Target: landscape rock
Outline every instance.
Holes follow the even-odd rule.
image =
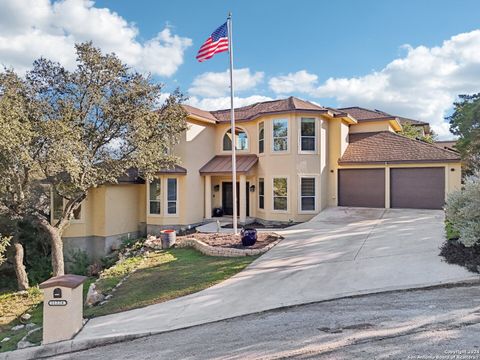
[[[25,325],[26,330],[27,329],[31,329],[35,327],[37,325],[34,323],[29,323]]]
[[[96,290],[96,286],[95,283],[92,283],[89,288],[86,299],[85,304],[89,306],[93,306],[103,301],[104,301],[105,297],[102,293]]]
[[[105,304],[109,302],[107,301],[106,300],[101,302],[100,301],[99,306],[103,306]]]
[[[24,324],[21,324],[17,325],[11,328],[13,329],[10,330],[17,331],[24,328],[25,326]]]
[[[9,341],[11,339],[8,337],[6,337],[2,339],[1,342],[1,343]]]
[[[107,294],[109,295],[105,296],[105,300],[108,300],[112,298],[114,296],[111,294]]]
[[[146,242],[145,240],[144,245],[147,249],[148,248],[155,250],[161,250],[162,248],[162,243],[161,238],[157,238],[153,236],[148,236]]]
[[[31,314],[26,313],[22,315],[20,319],[24,321],[27,321],[32,317]]]
[[[25,348],[34,346],[34,344],[29,342],[29,341],[24,340],[17,342],[17,349],[23,349]]]

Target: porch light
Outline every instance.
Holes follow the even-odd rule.
[[[217,192],[219,192],[220,188],[220,185],[215,185],[214,187],[214,191]]]
[[[251,185],[249,188],[250,193],[251,192],[255,192],[255,185]]]

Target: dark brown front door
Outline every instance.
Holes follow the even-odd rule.
[[[232,182],[222,182],[222,205],[223,211],[225,215],[233,215],[233,191]],[[246,182],[246,189],[246,216],[249,216],[249,182]],[[237,217],[239,214],[239,202],[240,204],[239,197],[240,193],[239,186],[239,182],[236,183],[237,189]]]
[[[445,169],[442,167],[437,167],[433,168],[391,168],[390,173],[391,208],[397,208],[435,209],[442,209],[445,201]]]
[[[381,208],[385,207],[385,169],[340,169],[338,172],[338,205],[341,206],[364,207],[372,207]]]

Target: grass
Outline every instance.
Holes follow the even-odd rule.
[[[95,317],[137,308],[165,301],[196,292],[218,283],[232,276],[242,270],[257,257],[246,257],[230,258],[206,256],[193,249],[170,249],[172,250],[154,252],[145,257],[139,256],[130,258],[104,271],[96,286],[104,292],[109,292],[126,275],[137,269],[116,291],[110,301],[104,305],[84,309],[84,317]],[[32,287],[25,296],[12,292],[0,294],[0,340],[9,336],[9,341],[0,344],[0,352],[15,350],[18,342],[26,335],[29,330],[24,328],[16,331],[10,330],[13,326],[21,324],[20,316],[27,312],[33,316],[26,323],[34,323],[41,326],[43,319],[43,311],[42,294],[38,287]],[[42,337],[42,329],[29,335],[27,340],[35,344],[40,344]],[[90,285],[96,278],[88,278],[83,287],[84,301]]]
[[[162,302],[199,291],[218,283],[228,278],[242,270],[257,257],[246,257],[230,258],[206,256],[193,249],[174,249],[150,253],[139,266],[138,270],[131,275],[116,291],[110,301],[104,305],[89,308],[85,310],[85,316],[94,317],[128,310]],[[105,282],[110,281],[105,278]]]
[[[40,290],[36,287],[33,287],[28,290],[27,294],[23,295],[16,293],[7,293],[0,295],[0,341],[6,337],[10,338],[10,340],[2,343],[0,343],[0,352],[15,350],[18,342],[26,335],[29,330],[24,328],[16,331],[10,330],[15,326],[21,324],[20,316],[26,312],[27,312],[33,316],[27,322],[41,325],[43,317],[42,300],[42,295]]]
[[[28,290],[27,294],[23,295],[14,292],[6,293],[0,295],[0,341],[6,337],[11,339],[0,344],[0,352],[16,350],[16,344],[32,329],[22,329],[15,331],[10,329],[17,325],[22,324],[20,318],[24,313],[28,313],[33,316],[24,323],[33,323],[40,327],[43,322],[43,297],[39,287],[33,287]],[[34,344],[40,344],[42,337],[42,330],[38,330],[27,337],[26,340]],[[84,300],[90,283],[94,282],[95,278],[88,278],[84,285]]]

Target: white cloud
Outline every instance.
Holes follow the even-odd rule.
[[[200,99],[194,96],[187,99],[186,103],[192,106],[205,110],[215,110],[226,109],[230,108],[230,96],[221,97],[205,98]],[[243,97],[234,97],[234,107],[240,107],[252,104],[254,103],[268,101],[273,99],[269,97],[260,95],[252,95],[252,96],[241,98]]]
[[[318,76],[314,74],[311,74],[304,70],[301,70],[294,73],[289,73],[288,75],[284,75],[273,77],[269,80],[269,85],[271,90],[278,94],[286,94],[296,92],[301,92],[306,93],[310,92],[314,89],[318,79]]]
[[[191,88],[188,91],[191,95],[207,97],[221,97],[228,94],[230,85],[229,71],[227,70],[224,72],[207,72],[198,76],[193,80]],[[241,92],[246,90],[250,90],[254,88],[263,81],[264,76],[264,72],[251,72],[249,68],[234,69],[234,88],[235,92]]]
[[[445,41],[439,46],[429,48],[424,46],[413,47],[405,45],[406,55],[392,61],[381,70],[363,76],[352,78],[330,78],[319,86],[315,86],[315,75],[305,72],[300,76],[295,77],[291,74],[284,79],[275,80],[274,85],[283,85],[292,91],[302,92],[317,98],[334,97],[342,106],[357,105],[384,110],[389,113],[426,121],[431,123],[433,129],[442,137],[451,137],[448,124],[444,120],[458,94],[465,93],[472,93],[480,91],[480,29],[456,35]],[[295,82],[295,78],[312,79],[311,83],[299,81]]]
[[[34,59],[43,56],[59,62],[70,68],[74,66],[76,56],[74,50],[74,43],[91,40],[95,46],[99,47],[106,52],[114,52],[125,62],[140,71],[147,71],[159,76],[172,76],[183,62],[184,51],[192,44],[191,39],[172,34],[171,29],[167,27],[151,39],[142,42],[138,40],[138,29],[116,13],[106,8],[97,8],[92,0],[65,0],[54,2],[47,0],[0,0],[0,63],[6,66],[12,67],[22,72],[29,69]]]

